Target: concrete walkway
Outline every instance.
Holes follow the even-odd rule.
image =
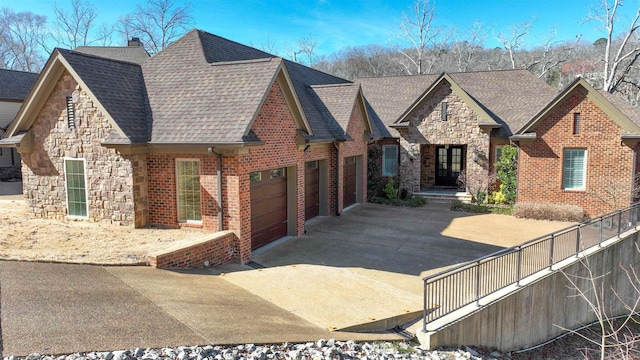
[[[0,262],[1,316],[3,355],[26,355],[33,352],[56,354],[87,351],[186,345],[215,344],[303,342],[326,338],[346,340],[400,339],[398,335],[390,333],[356,333],[329,329],[368,330],[361,325],[381,325],[379,321],[401,315],[414,316],[421,308],[422,275],[493,252],[512,243],[517,243],[567,226],[563,223],[527,222],[499,215],[474,215],[452,212],[442,205],[413,209],[362,204],[340,217],[319,218],[307,225],[307,235],[292,238],[254,256],[254,261],[266,267],[258,270],[245,265],[230,265],[219,268],[184,271],[165,271],[142,267],[105,267],[42,263]]]

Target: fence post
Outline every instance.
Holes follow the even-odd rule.
[[[423,293],[424,291],[423,297],[424,295],[423,304],[423,332],[426,333],[427,323],[427,301],[428,297],[427,286],[427,281],[423,281],[424,286],[422,287],[424,288]]]
[[[551,234],[550,249],[550,257],[549,262],[550,260],[549,266],[551,270],[554,263],[553,259],[554,257],[555,238],[555,234]]]
[[[481,270],[480,263],[479,261],[476,265],[476,299],[477,305],[479,305],[481,280],[480,272]]]
[[[599,233],[598,244],[601,245],[602,241],[603,234],[604,218],[602,217],[600,217],[599,224]]]
[[[621,220],[622,210],[619,210],[618,213],[618,222],[617,233],[618,237],[620,236],[621,232]]]
[[[521,278],[522,258],[522,249],[520,246],[518,249],[517,268],[517,284],[519,287]]]
[[[581,248],[581,233],[582,225],[579,225],[576,230],[577,230],[576,249],[576,255],[580,252]]]

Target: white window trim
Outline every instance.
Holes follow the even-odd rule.
[[[67,212],[67,218],[70,219],[86,220],[89,219],[89,212],[88,189],[88,185],[86,159],[82,158],[63,157],[63,169],[65,185],[65,200]],[[85,190],[85,202],[86,212],[87,216],[70,215],[69,206],[68,186],[67,182],[66,163],[68,161],[82,161],[83,163]]]
[[[201,220],[181,220],[179,217],[179,194],[178,181],[179,177],[178,170],[178,162],[184,162],[189,161],[194,162],[198,162],[198,168],[201,173],[201,166],[199,158],[175,158],[175,178],[176,200],[176,214],[178,223],[183,224],[188,224],[201,225],[202,223],[202,192],[200,198],[201,216]],[[200,173],[198,178],[201,178]]]
[[[587,171],[588,153],[587,149],[581,148],[563,148],[562,169],[562,191],[585,191],[586,189],[587,175]],[[580,150],[584,151],[583,168],[583,179],[581,187],[565,187],[564,178],[565,172],[564,163],[567,150]]]
[[[382,170],[381,172],[383,177],[394,176],[398,175],[398,158],[399,146],[397,145],[383,145],[382,148]],[[395,161],[395,168],[393,173],[386,173],[385,170],[385,159],[386,161],[385,152],[385,148],[393,148],[391,147],[395,148],[395,152],[396,156]]]

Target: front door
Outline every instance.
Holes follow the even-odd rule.
[[[457,186],[457,179],[463,167],[463,146],[436,146],[436,167],[435,186],[449,186],[453,187]]]

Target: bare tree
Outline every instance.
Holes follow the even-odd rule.
[[[456,58],[457,67],[457,71],[464,72],[468,70],[472,63],[472,61],[479,51],[482,50],[482,44],[486,38],[481,24],[475,21],[469,29],[469,36],[467,40],[452,42],[452,50]]]
[[[436,46],[441,30],[433,25],[433,21],[435,17],[435,7],[430,4],[429,0],[415,0],[410,14],[404,12],[402,21],[399,25],[400,31],[397,36],[405,42],[409,43],[411,47],[407,49],[401,48],[398,50],[405,58],[409,63],[404,64],[407,74],[421,74],[429,72],[429,66],[425,66],[427,54],[430,49],[432,54],[437,56],[437,51]],[[431,65],[435,62],[435,58],[432,58]]]
[[[0,67],[25,71],[37,72],[41,69],[45,61],[45,55],[46,17],[29,12],[21,12],[17,13],[8,8],[3,8],[0,12]]]
[[[310,35],[300,39],[297,43],[298,51],[294,53],[294,61],[299,61],[297,58],[297,54],[301,54],[305,56],[308,61],[308,66],[314,66],[314,52],[317,46],[317,40]]]
[[[557,69],[560,65],[567,62],[571,57],[571,55],[579,42],[579,35],[575,43],[575,44],[559,42],[555,40],[557,35],[554,31],[542,46],[534,51],[529,52],[532,56],[526,65],[527,70],[528,70],[535,74],[540,78],[543,78],[547,73],[553,69]]]
[[[619,85],[625,81],[629,73],[640,56],[640,44],[637,38],[637,31],[640,26],[638,23],[640,16],[640,8],[637,9],[635,15],[629,23],[628,28],[617,38],[616,28],[619,23],[618,11],[623,4],[623,0],[601,0],[601,9],[592,9],[592,14],[589,19],[600,22],[607,34],[603,58],[603,90],[611,93],[615,92]]]
[[[181,36],[190,29],[194,22],[191,12],[191,6],[189,2],[182,6],[177,6],[176,0],[148,0],[144,6],[139,4],[133,13],[122,16],[119,21],[119,32],[127,38],[134,36],[139,37],[144,45],[146,50],[151,54],[157,53]]]
[[[637,315],[640,310],[640,278],[635,267],[631,265],[620,264],[621,270],[625,273],[628,284],[628,291],[621,293],[612,285],[608,285],[610,273],[599,274],[589,262],[587,257],[581,261],[585,275],[572,275],[562,272],[568,282],[568,287],[574,292],[575,296],[585,301],[590,312],[595,315],[596,321],[592,328],[596,330],[583,331],[560,328],[582,338],[597,347],[598,359],[637,359],[639,355],[640,336],[629,327],[637,323]],[[592,358],[589,353],[590,349],[585,350],[585,358]],[[616,309],[623,309],[623,315]]]
[[[56,19],[56,29],[52,36],[55,42],[60,46],[73,49],[79,46],[84,46],[103,41],[111,36],[112,31],[105,26],[100,29],[94,35],[92,32],[95,27],[95,21],[98,15],[96,8],[86,0],[71,0],[71,10],[69,11],[54,4],[54,11]]]
[[[524,67],[517,61],[517,54],[523,45],[524,41],[530,30],[532,23],[530,22],[524,22],[516,26],[512,26],[507,34],[499,33],[496,38],[508,53],[512,69],[520,68]]]

